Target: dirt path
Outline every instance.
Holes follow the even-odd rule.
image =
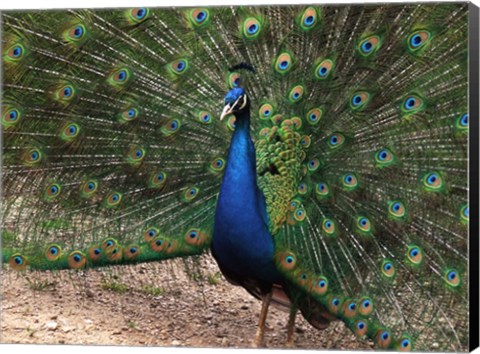
[[[203,256],[195,267],[194,261],[184,262],[180,260],[123,267],[113,267],[101,272],[93,271],[74,273],[67,271],[52,273],[28,273],[23,276],[4,268],[2,279],[1,343],[74,344],[100,344],[142,346],[243,347],[250,347],[254,336],[261,303],[241,288],[232,286],[218,273],[218,269],[209,256]],[[295,344],[296,348],[329,349],[372,349],[370,343],[358,339],[338,321],[322,332],[316,330],[298,315],[296,325]],[[287,314],[275,308],[271,308],[267,322],[266,346],[270,348],[283,348],[286,340]],[[202,274],[197,273],[196,269],[202,269]]]

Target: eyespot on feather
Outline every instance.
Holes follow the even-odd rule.
[[[140,255],[142,250],[139,246],[138,244],[133,244],[131,245],[126,247],[125,250],[125,258],[128,260],[132,260],[136,258]]]
[[[284,52],[279,55],[275,61],[274,67],[276,72],[283,75],[288,73],[292,68],[293,63],[293,59],[290,53],[286,52]]]
[[[47,247],[45,251],[45,258],[50,261],[57,261],[62,255],[62,251],[60,246],[55,244],[47,246]]]
[[[381,265],[381,271],[383,276],[388,279],[392,279],[395,277],[396,273],[396,269],[392,261],[388,259],[384,259]]]
[[[186,232],[184,237],[187,244],[194,246],[200,246],[204,244],[206,240],[206,235],[199,229],[195,228],[191,228]]]
[[[314,70],[315,78],[319,80],[324,80],[330,77],[335,65],[334,61],[330,59],[325,59],[318,63],[315,67],[315,72]]]
[[[300,28],[305,31],[309,31],[316,27],[319,21],[318,16],[319,18],[316,8],[312,7],[307,7],[300,15],[299,20]]]
[[[368,323],[367,321],[362,319],[363,320],[357,320],[354,324],[354,332],[358,337],[362,337],[367,333],[368,329]]]
[[[408,44],[408,48],[411,53],[415,54],[423,52],[423,50],[427,47],[430,42],[432,37],[431,32],[425,29],[420,29],[422,30],[417,30],[413,32],[409,35],[407,40]]]
[[[149,183],[149,187],[155,189],[162,189],[166,184],[168,176],[166,172],[161,171],[157,171],[150,174]]]
[[[82,252],[78,251],[74,251],[69,254],[68,259],[68,263],[71,269],[79,269],[85,267],[87,261],[85,256]]]
[[[101,258],[103,253],[102,248],[101,248],[97,246],[91,246],[88,251],[89,259],[95,262],[99,261]]]
[[[25,58],[26,52],[26,48],[22,43],[18,42],[5,49],[3,57],[6,64],[16,64],[20,62]]]
[[[377,332],[375,336],[375,340],[374,340],[377,346],[382,349],[387,349],[390,345],[392,338],[392,337],[389,331],[385,329],[382,329]]]
[[[323,111],[320,107],[316,107],[309,110],[306,115],[306,119],[309,124],[314,125],[318,124],[318,123],[321,119],[323,115]]]
[[[22,121],[23,117],[23,111],[24,110],[17,106],[15,106],[6,105],[2,107],[2,125],[6,130],[13,127],[17,125]]]
[[[26,269],[27,265],[27,260],[25,257],[18,253],[14,254],[10,257],[9,264],[12,269],[16,271],[22,271]]]
[[[137,25],[143,22],[149,17],[150,13],[150,9],[144,7],[140,7],[138,8],[134,8],[130,10],[127,10],[125,16],[130,25]]]
[[[105,198],[105,204],[107,208],[112,208],[118,206],[121,202],[123,196],[122,193],[113,191],[114,192],[110,192]]]
[[[277,255],[277,261],[280,268],[284,271],[291,271],[295,268],[297,261],[297,259],[295,255],[291,252],[282,252],[278,254]]]
[[[263,25],[259,19],[254,17],[250,17],[246,19],[245,20],[242,25],[242,33],[243,37],[249,40],[257,39],[260,34],[261,34]]]
[[[406,257],[410,264],[416,266],[420,265],[423,261],[423,252],[421,248],[417,246],[412,244],[413,245],[409,245],[407,250]]]
[[[80,186],[80,192],[81,196],[85,198],[89,198],[93,196],[96,192],[98,189],[98,182],[95,180],[91,179],[83,182]]]
[[[159,237],[154,237],[150,242],[150,248],[155,252],[163,252],[166,248],[168,245],[168,241],[163,238]]]

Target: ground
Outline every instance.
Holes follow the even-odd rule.
[[[22,274],[14,272],[4,267],[2,277],[1,343],[74,344],[99,344],[141,346],[237,347],[251,347],[255,333],[261,303],[252,297],[242,288],[231,285],[222,277],[210,256],[204,256],[195,261],[172,260],[167,262],[108,268],[102,271],[40,273],[32,272]],[[341,322],[334,322],[327,330],[319,331],[310,326],[301,316],[297,316],[295,335],[295,348],[372,350],[371,343],[358,340]],[[285,348],[286,326],[288,314],[271,306],[267,321],[266,348]]]

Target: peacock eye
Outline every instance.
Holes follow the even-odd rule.
[[[83,35],[84,31],[82,26],[76,26],[73,33],[75,38],[79,38]]]
[[[288,263],[292,263],[294,262],[294,258],[291,256],[287,256],[285,259],[286,262]]]
[[[425,107],[423,99],[415,95],[410,95],[405,98],[405,99],[403,103],[402,110],[407,114],[411,114],[416,113],[420,111]]]
[[[340,300],[336,298],[332,300],[332,302],[334,306],[338,306],[340,304]]]
[[[147,12],[145,8],[139,8],[136,13],[136,18],[140,20],[144,18],[146,16]]]
[[[196,14],[196,18],[197,22],[202,22],[206,17],[206,12],[204,11],[199,11],[197,15]]]
[[[178,62],[176,67],[179,72],[183,71],[185,69],[186,65],[184,61],[180,61]]]
[[[381,44],[381,38],[378,36],[374,35],[369,37],[362,40],[357,48],[362,56],[366,57],[372,54],[378,50]]]
[[[385,263],[384,266],[384,270],[389,271],[391,268],[392,270],[392,264],[388,262],[389,263]]]
[[[403,348],[407,348],[410,344],[410,340],[406,339],[404,339],[403,341],[402,339],[401,345]]]
[[[360,322],[358,322],[357,327],[357,328],[361,330],[365,327],[365,323],[362,321]]]
[[[352,99],[352,104],[353,102],[354,106],[359,106],[362,101],[362,99],[360,95],[354,95]]]
[[[248,33],[251,34],[255,34],[258,30],[259,28],[257,24],[251,24],[248,28]]]
[[[464,127],[468,127],[469,117],[468,113],[467,113],[463,115],[460,121],[461,125]]]
[[[34,161],[38,160],[39,156],[38,152],[37,151],[33,151],[31,154],[31,159]]]
[[[350,105],[351,109],[355,110],[359,110],[363,109],[370,100],[371,95],[368,92],[362,91],[358,92],[357,92],[352,95],[350,101]]]
[[[419,30],[410,34],[408,38],[408,44],[410,51],[414,52],[418,51],[423,47],[424,47],[428,44],[431,39],[431,34],[429,31],[425,30]]]
[[[120,81],[124,81],[126,79],[127,75],[125,70],[120,70],[118,73],[118,80]]]
[[[276,60],[275,67],[276,71],[281,74],[285,74],[290,71],[292,64],[292,56],[287,52],[286,52],[279,55]]]
[[[373,44],[372,46],[371,42],[367,41],[362,44],[362,50],[367,53],[371,51],[373,48]]]
[[[96,248],[94,250],[94,254],[96,255],[100,255],[101,251],[100,249]]]
[[[16,58],[20,57],[22,55],[23,51],[22,47],[20,46],[15,46],[12,50],[13,57]]]
[[[63,91],[64,97],[70,97],[72,92],[71,88],[69,87],[65,87]]]
[[[304,31],[308,31],[312,29],[313,29],[317,22],[317,19],[318,15],[317,10],[313,7],[309,7],[305,9],[301,15],[300,20],[300,26]]]

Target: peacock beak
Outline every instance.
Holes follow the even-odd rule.
[[[227,115],[231,114],[237,110],[243,109],[246,106],[247,102],[247,96],[245,95],[241,95],[232,105],[228,104],[224,107],[221,115],[220,118],[221,122]],[[241,104],[238,103],[242,102],[241,103]]]
[[[224,118],[233,112],[233,107],[230,106],[230,104],[227,104],[223,109],[222,113],[220,117],[220,119],[222,122]]]

